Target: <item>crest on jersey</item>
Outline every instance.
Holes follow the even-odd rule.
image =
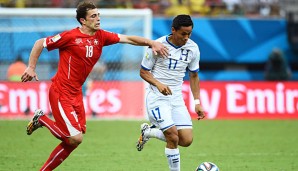
[[[76,45],[77,44],[83,43],[82,38],[76,38],[75,41]]]
[[[52,42],[57,42],[60,38],[61,40],[61,38],[60,34],[58,34],[53,37],[51,39]]]
[[[95,45],[99,45],[97,44],[99,43],[97,39],[95,39],[94,42]]]

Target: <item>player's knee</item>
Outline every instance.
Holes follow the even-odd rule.
[[[171,141],[176,144],[178,144],[179,140],[179,136],[177,135],[178,136],[174,135],[172,136],[171,137]]]
[[[79,134],[75,136],[69,138],[69,144],[73,146],[77,146],[81,144],[83,140],[83,135],[81,134]]]
[[[191,145],[193,141],[193,138],[192,129],[182,129],[180,130],[179,131],[179,145],[183,147],[187,147]]]
[[[172,133],[168,133],[165,135],[166,139],[167,142],[171,142],[173,144],[178,144],[179,140],[179,138],[178,134]]]
[[[167,148],[169,148],[173,149],[178,147],[179,137],[177,136],[168,136],[170,137],[166,137],[167,146],[166,144]]]
[[[187,138],[180,138],[179,141],[179,145],[185,147],[187,147],[191,145],[193,141],[193,138],[191,137]]]

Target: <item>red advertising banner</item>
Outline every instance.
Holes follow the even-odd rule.
[[[208,114],[207,115],[207,119],[294,119],[298,119],[298,82],[201,82],[201,90],[200,92],[202,105]],[[184,83],[184,89],[185,101],[193,118],[197,117],[194,110],[193,98],[189,87],[189,83]]]
[[[201,82],[201,99],[202,105],[207,113],[206,119],[298,119],[298,82],[210,82]],[[144,82],[114,81],[106,81],[104,82],[94,82],[91,88],[87,90],[84,99],[85,109],[88,118],[93,117],[101,119],[145,119],[144,95],[145,93]],[[48,90],[51,82],[30,82],[26,83],[0,82],[0,119],[20,118],[24,118],[32,115],[35,109],[39,108],[43,109],[46,113],[50,113],[50,107],[48,101]],[[194,120],[196,116],[194,110],[194,104],[192,95],[188,81],[183,84],[183,93],[185,102]]]
[[[144,88],[143,82],[124,82],[113,81],[109,82],[94,82],[91,88],[86,91],[84,99],[84,104],[87,117],[94,117],[102,119],[143,119],[144,117]],[[0,82],[0,119],[9,118],[23,118],[28,116],[26,115],[32,115],[36,108],[41,108],[46,113],[50,113],[50,109],[48,97],[48,92],[51,82],[32,82],[24,83],[4,82]]]

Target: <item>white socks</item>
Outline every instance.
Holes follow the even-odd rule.
[[[174,149],[165,148],[165,154],[167,158],[170,171],[180,171],[180,153],[178,148]],[[160,129],[154,128],[150,128],[149,130],[144,133],[146,137],[152,138],[156,138],[162,141],[166,142],[165,137],[163,133]]]
[[[173,149],[165,148],[165,154],[167,158],[169,167],[170,169],[170,171],[180,171],[180,155],[178,147],[177,149]]]
[[[146,136],[150,138],[156,138],[165,142],[166,142],[165,137],[163,133],[160,129],[154,128],[150,128],[148,132],[146,130],[145,135]]]

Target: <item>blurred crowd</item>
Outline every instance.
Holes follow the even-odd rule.
[[[174,16],[181,13],[202,16],[232,16],[259,17],[279,17],[283,16],[282,4],[285,4],[284,0],[91,0],[100,8],[122,8],[135,9],[150,8],[155,16],[161,15],[162,16]],[[0,0],[0,6],[3,7],[30,8],[44,7],[59,8],[75,8],[76,6],[81,0]]]

